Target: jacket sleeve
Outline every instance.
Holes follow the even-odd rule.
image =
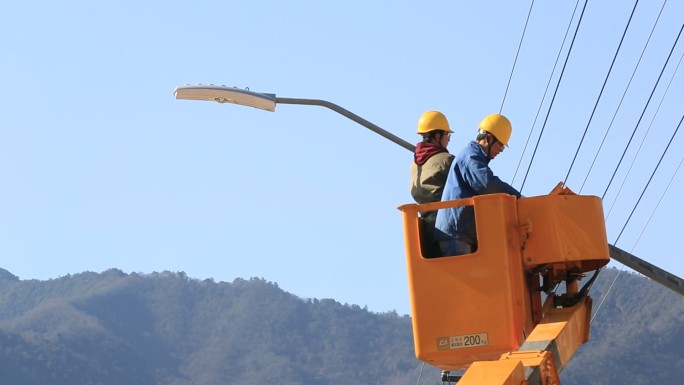
[[[516,196],[518,199],[522,195],[514,188],[493,174],[485,159],[480,159],[481,157],[474,155],[467,159],[467,163],[468,163],[463,176],[464,180],[471,186],[476,195],[496,193],[504,193]]]

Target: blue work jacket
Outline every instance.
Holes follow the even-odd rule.
[[[477,195],[497,193],[507,193],[520,198],[520,192],[494,175],[488,165],[491,159],[485,153],[482,147],[475,141],[471,141],[454,159],[448,174],[441,201],[469,198]],[[438,240],[454,239],[476,245],[475,222],[473,206],[464,206],[455,208],[440,209],[437,214],[434,238]]]

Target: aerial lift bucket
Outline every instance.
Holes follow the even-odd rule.
[[[464,369],[476,361],[497,360],[502,354],[517,350],[540,321],[542,316],[539,275],[540,270],[549,270],[560,277],[570,271],[577,276],[606,264],[609,258],[601,201],[598,197],[576,195],[555,191],[551,195],[518,199],[506,194],[482,195],[467,199],[418,205],[408,204],[399,207],[403,214],[408,276],[416,356],[421,360],[444,370]],[[427,258],[422,255],[419,212],[468,205],[474,206],[478,248],[473,254]]]
[[[403,212],[415,350],[419,359],[445,370],[462,369],[474,361],[497,359],[502,353],[518,348],[533,325],[526,325],[526,314],[531,311],[520,253],[521,239],[517,231],[510,231],[518,225],[515,197],[504,194],[481,195],[470,199],[420,205],[410,204],[399,207]],[[463,206],[474,205],[475,217],[479,248],[472,254],[429,259],[423,257],[420,247],[418,210]]]

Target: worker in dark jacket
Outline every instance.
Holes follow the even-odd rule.
[[[411,176],[410,191],[415,201],[420,204],[439,202],[445,185],[450,166],[453,160],[454,156],[448,152],[447,148],[452,131],[446,118],[440,111],[427,111],[421,117],[418,123],[417,133],[422,136],[422,141],[417,144],[414,154],[414,160],[411,164],[410,171]],[[432,239],[437,211],[422,211],[420,220],[422,253],[426,257],[440,257],[439,245]]]
[[[450,169],[442,197],[442,201],[469,198],[478,195],[496,193],[507,193],[520,198],[520,194],[517,190],[494,175],[488,163],[506,148],[512,132],[511,122],[501,114],[492,114],[483,119],[480,123],[477,137],[475,141],[471,141],[455,158]],[[474,211],[472,205],[438,210],[434,239],[438,241],[442,254],[446,256],[469,254],[477,250],[477,239],[475,231],[475,224]]]
[[[416,202],[422,204],[440,201],[451,163],[454,157],[447,149],[452,131],[444,114],[437,111],[427,111],[421,117],[418,123],[417,133],[422,136],[422,141],[417,144],[414,154],[414,160],[411,165],[410,171],[411,175],[410,192]],[[436,211],[421,212],[421,217],[434,226]]]

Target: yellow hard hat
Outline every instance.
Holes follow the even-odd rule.
[[[498,114],[491,114],[486,117],[480,122],[479,127],[480,130],[486,131],[496,137],[496,139],[508,147],[508,142],[511,136],[512,130],[512,126],[509,120],[505,116]]]
[[[432,131],[439,130],[444,131],[448,133],[453,133],[450,129],[448,121],[444,114],[440,112],[436,111],[426,111],[421,117],[418,123],[417,134],[423,134],[428,133]]]

